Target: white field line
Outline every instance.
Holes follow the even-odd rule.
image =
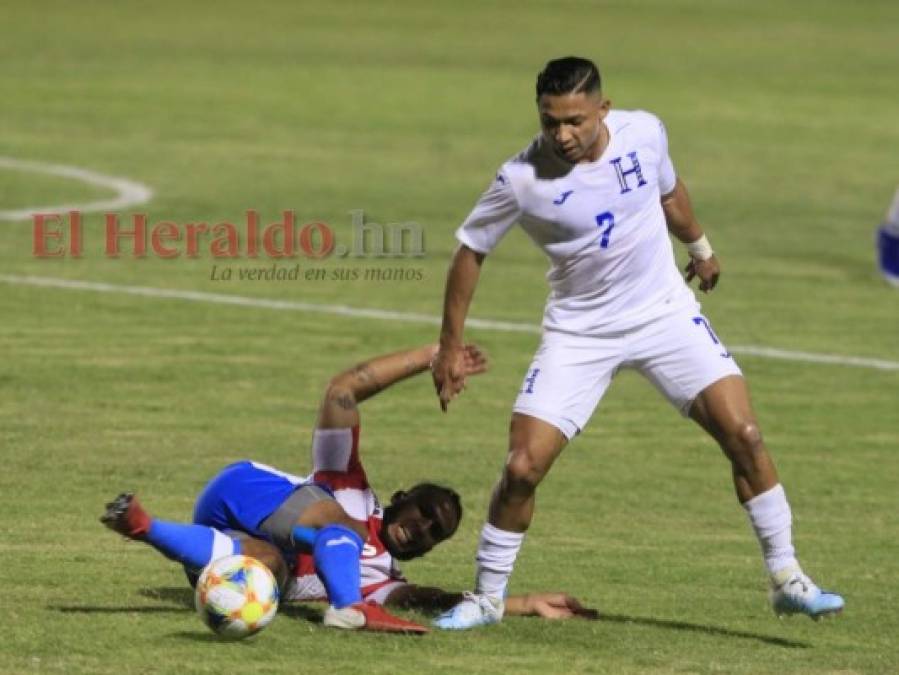
[[[439,326],[442,320],[437,316],[414,313],[353,307],[342,305],[330,305],[249,297],[236,295],[149,287],[121,285],[46,277],[11,275],[0,274],[0,282],[9,284],[127,295],[288,311],[292,311],[423,324]],[[888,371],[899,371],[899,362],[889,360],[788,350],[751,345],[731,346],[730,351],[739,354],[791,361],[857,367]],[[541,329],[538,325],[518,322],[510,322],[473,318],[469,318],[466,323],[467,327],[493,331],[539,334]]]
[[[150,287],[132,286],[44,277],[0,274],[0,282],[17,285],[24,285],[160,298],[270,309],[334,315],[382,320],[389,320],[441,326],[441,317],[415,313],[352,307],[341,305],[327,305],[294,301],[285,301],[226,294]],[[469,318],[465,326],[489,330],[540,334],[540,327],[532,324],[486,320]]]
[[[0,220],[16,221],[30,219],[34,213],[64,213],[70,211],[90,212],[119,210],[149,201],[153,194],[152,190],[143,184],[120,177],[109,176],[76,167],[21,160],[0,156],[0,169],[6,169],[59,176],[74,179],[90,185],[113,189],[117,193],[114,198],[90,202],[45,206],[37,206],[14,210],[0,210]]]
[[[748,345],[740,345],[728,348],[730,352],[767,358],[803,362],[851,366],[890,371],[899,371],[899,362],[871,358],[829,354],[824,354]]]

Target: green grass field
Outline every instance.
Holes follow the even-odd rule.
[[[101,214],[86,215],[82,259],[35,259],[30,222],[0,222],[0,581],[0,672],[127,673],[164,672],[349,672],[869,673],[899,671],[896,508],[899,371],[741,356],[762,423],[794,508],[797,551],[816,580],[845,594],[848,610],[834,622],[779,621],[769,612],[757,543],[731,491],[728,467],[713,444],[681,418],[637,375],[620,377],[590,426],[566,452],[540,490],[538,512],[514,576],[512,592],[565,589],[601,611],[603,620],[557,623],[515,618],[484,631],[411,638],[330,632],[315,622],[320,607],[289,606],[265,633],[247,643],[221,644],[195,618],[181,571],[144,546],[121,541],[96,522],[105,501],[124,488],[136,489],[157,516],[186,520],[199,487],[223,464],[246,455],[300,474],[309,469],[308,442],[321,389],[333,372],[367,356],[436,339],[436,327],[418,323],[13,284],[9,277],[35,276],[438,315],[453,230],[503,161],[535,133],[533,78],[546,59],[573,52],[598,59],[615,106],[650,109],[667,122],[675,162],[724,265],[723,283],[703,307],[727,343],[899,361],[899,293],[883,284],[874,266],[873,233],[899,181],[896,93],[898,6],[893,2],[471,2],[117,3],[5,3],[0,24],[0,156],[74,166],[140,181],[156,192],[142,210],[154,221],[238,220],[254,208],[268,221],[293,208],[300,222],[326,221],[346,243],[353,209],[380,223],[417,221],[425,228],[426,256],[399,260],[337,258],[280,262],[307,269],[398,268],[420,271],[420,281],[212,281],[213,259],[106,258]],[[504,454],[509,410],[538,335],[470,329],[494,363],[442,417],[426,377],[405,384],[364,406],[364,450],[370,477],[382,496],[424,477],[451,483],[462,492],[467,513],[456,539],[404,569],[412,581],[462,589],[471,585],[477,534]],[[486,263],[472,316],[537,324],[545,296],[543,255],[516,231]],[[68,179],[0,169],[0,210],[101,199],[111,192]]]

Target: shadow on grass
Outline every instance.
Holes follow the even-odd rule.
[[[158,587],[141,589],[137,592],[145,598],[177,604],[189,609],[194,610],[194,590],[186,587]],[[315,623],[322,623],[322,610],[301,604],[292,604],[282,603],[279,608],[278,614]]]
[[[85,605],[47,605],[47,609],[63,613],[72,614],[97,614],[136,613],[179,613],[184,611],[183,607],[160,606],[107,606]]]
[[[138,594],[148,599],[164,601],[177,604],[190,609],[194,609],[194,590],[186,586],[180,586],[176,587],[143,588],[138,590]]]
[[[598,621],[610,623],[630,624],[688,632],[701,633],[716,636],[752,640],[775,646],[794,649],[806,649],[812,647],[811,644],[779,637],[688,622],[617,614],[600,613]],[[187,587],[140,588],[138,592],[143,598],[171,603],[166,606],[104,606],[82,605],[47,605],[48,609],[65,613],[157,613],[193,611],[194,605],[194,590]],[[322,624],[323,615],[320,608],[302,604],[285,604],[280,605],[279,614],[316,624]],[[174,633],[173,637],[198,641],[221,641],[218,637],[210,633],[200,631]]]
[[[307,621],[311,623],[321,624],[323,621],[323,610],[300,604],[282,604],[279,608],[279,614],[296,619]]]
[[[122,606],[76,605],[47,605],[47,609],[64,613],[83,614],[150,613],[173,613],[187,610],[194,611],[194,590],[188,587],[158,587],[138,589],[138,595],[148,599],[168,603],[164,606],[154,605]],[[279,608],[279,614],[300,620],[321,624],[323,616],[322,611],[313,607],[300,604],[282,604]],[[178,637],[191,637],[188,632]],[[200,634],[204,640],[205,635]]]
[[[706,625],[670,620],[614,614],[601,613],[599,621],[604,622],[630,624],[705,634],[724,637],[754,640],[775,646],[796,649],[803,649],[812,648],[811,644],[779,637]]]
[[[188,640],[195,642],[206,643],[228,644],[251,645],[255,644],[255,636],[251,636],[247,638],[238,640],[232,639],[224,639],[220,636],[208,630],[199,630],[195,631],[180,631],[168,634],[166,637]]]
[[[64,613],[96,613],[100,614],[105,613],[113,614],[118,613],[156,613],[181,612],[187,609],[194,610],[194,590],[186,587],[159,587],[157,588],[143,588],[138,590],[138,594],[145,598],[158,601],[163,601],[170,604],[166,606],[152,605],[124,606],[72,605],[47,605],[48,609]]]

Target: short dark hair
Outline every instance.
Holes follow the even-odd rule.
[[[601,90],[601,77],[598,69],[594,62],[580,57],[569,56],[549,61],[538,75],[536,85],[536,95],[538,99],[542,94],[557,95],[573,93],[593,93]]]

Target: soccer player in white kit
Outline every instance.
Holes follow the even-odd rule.
[[[669,232],[687,247],[690,257],[685,280],[697,278],[702,292],[713,290],[720,274],[719,262],[692,211],[688,194],[669,157],[666,130],[658,118],[645,111],[612,110],[602,92],[599,72],[591,60],[569,57],[550,61],[537,78],[537,103],[542,131],[524,151],[505,163],[456,234],[460,242],[448,271],[440,346],[432,371],[443,410],[462,389],[463,327],[484,259],[516,222],[551,260],[548,280],[551,290],[544,313],[542,340],[513,407],[508,454],[502,475],[496,485],[478,547],[476,591],[435,621],[440,628],[463,629],[500,621],[509,577],[533,514],[535,489],[569,440],[582,431],[619,368],[634,368],[644,375],[678,409],[714,437],[731,463],[735,488],[759,540],[771,581],[771,602],[777,615],[802,613],[815,618],[842,610],[842,597],[820,589],[801,570],[792,545],[790,508],[758,427],[741,371],[700,310],[697,300],[677,268]]]

